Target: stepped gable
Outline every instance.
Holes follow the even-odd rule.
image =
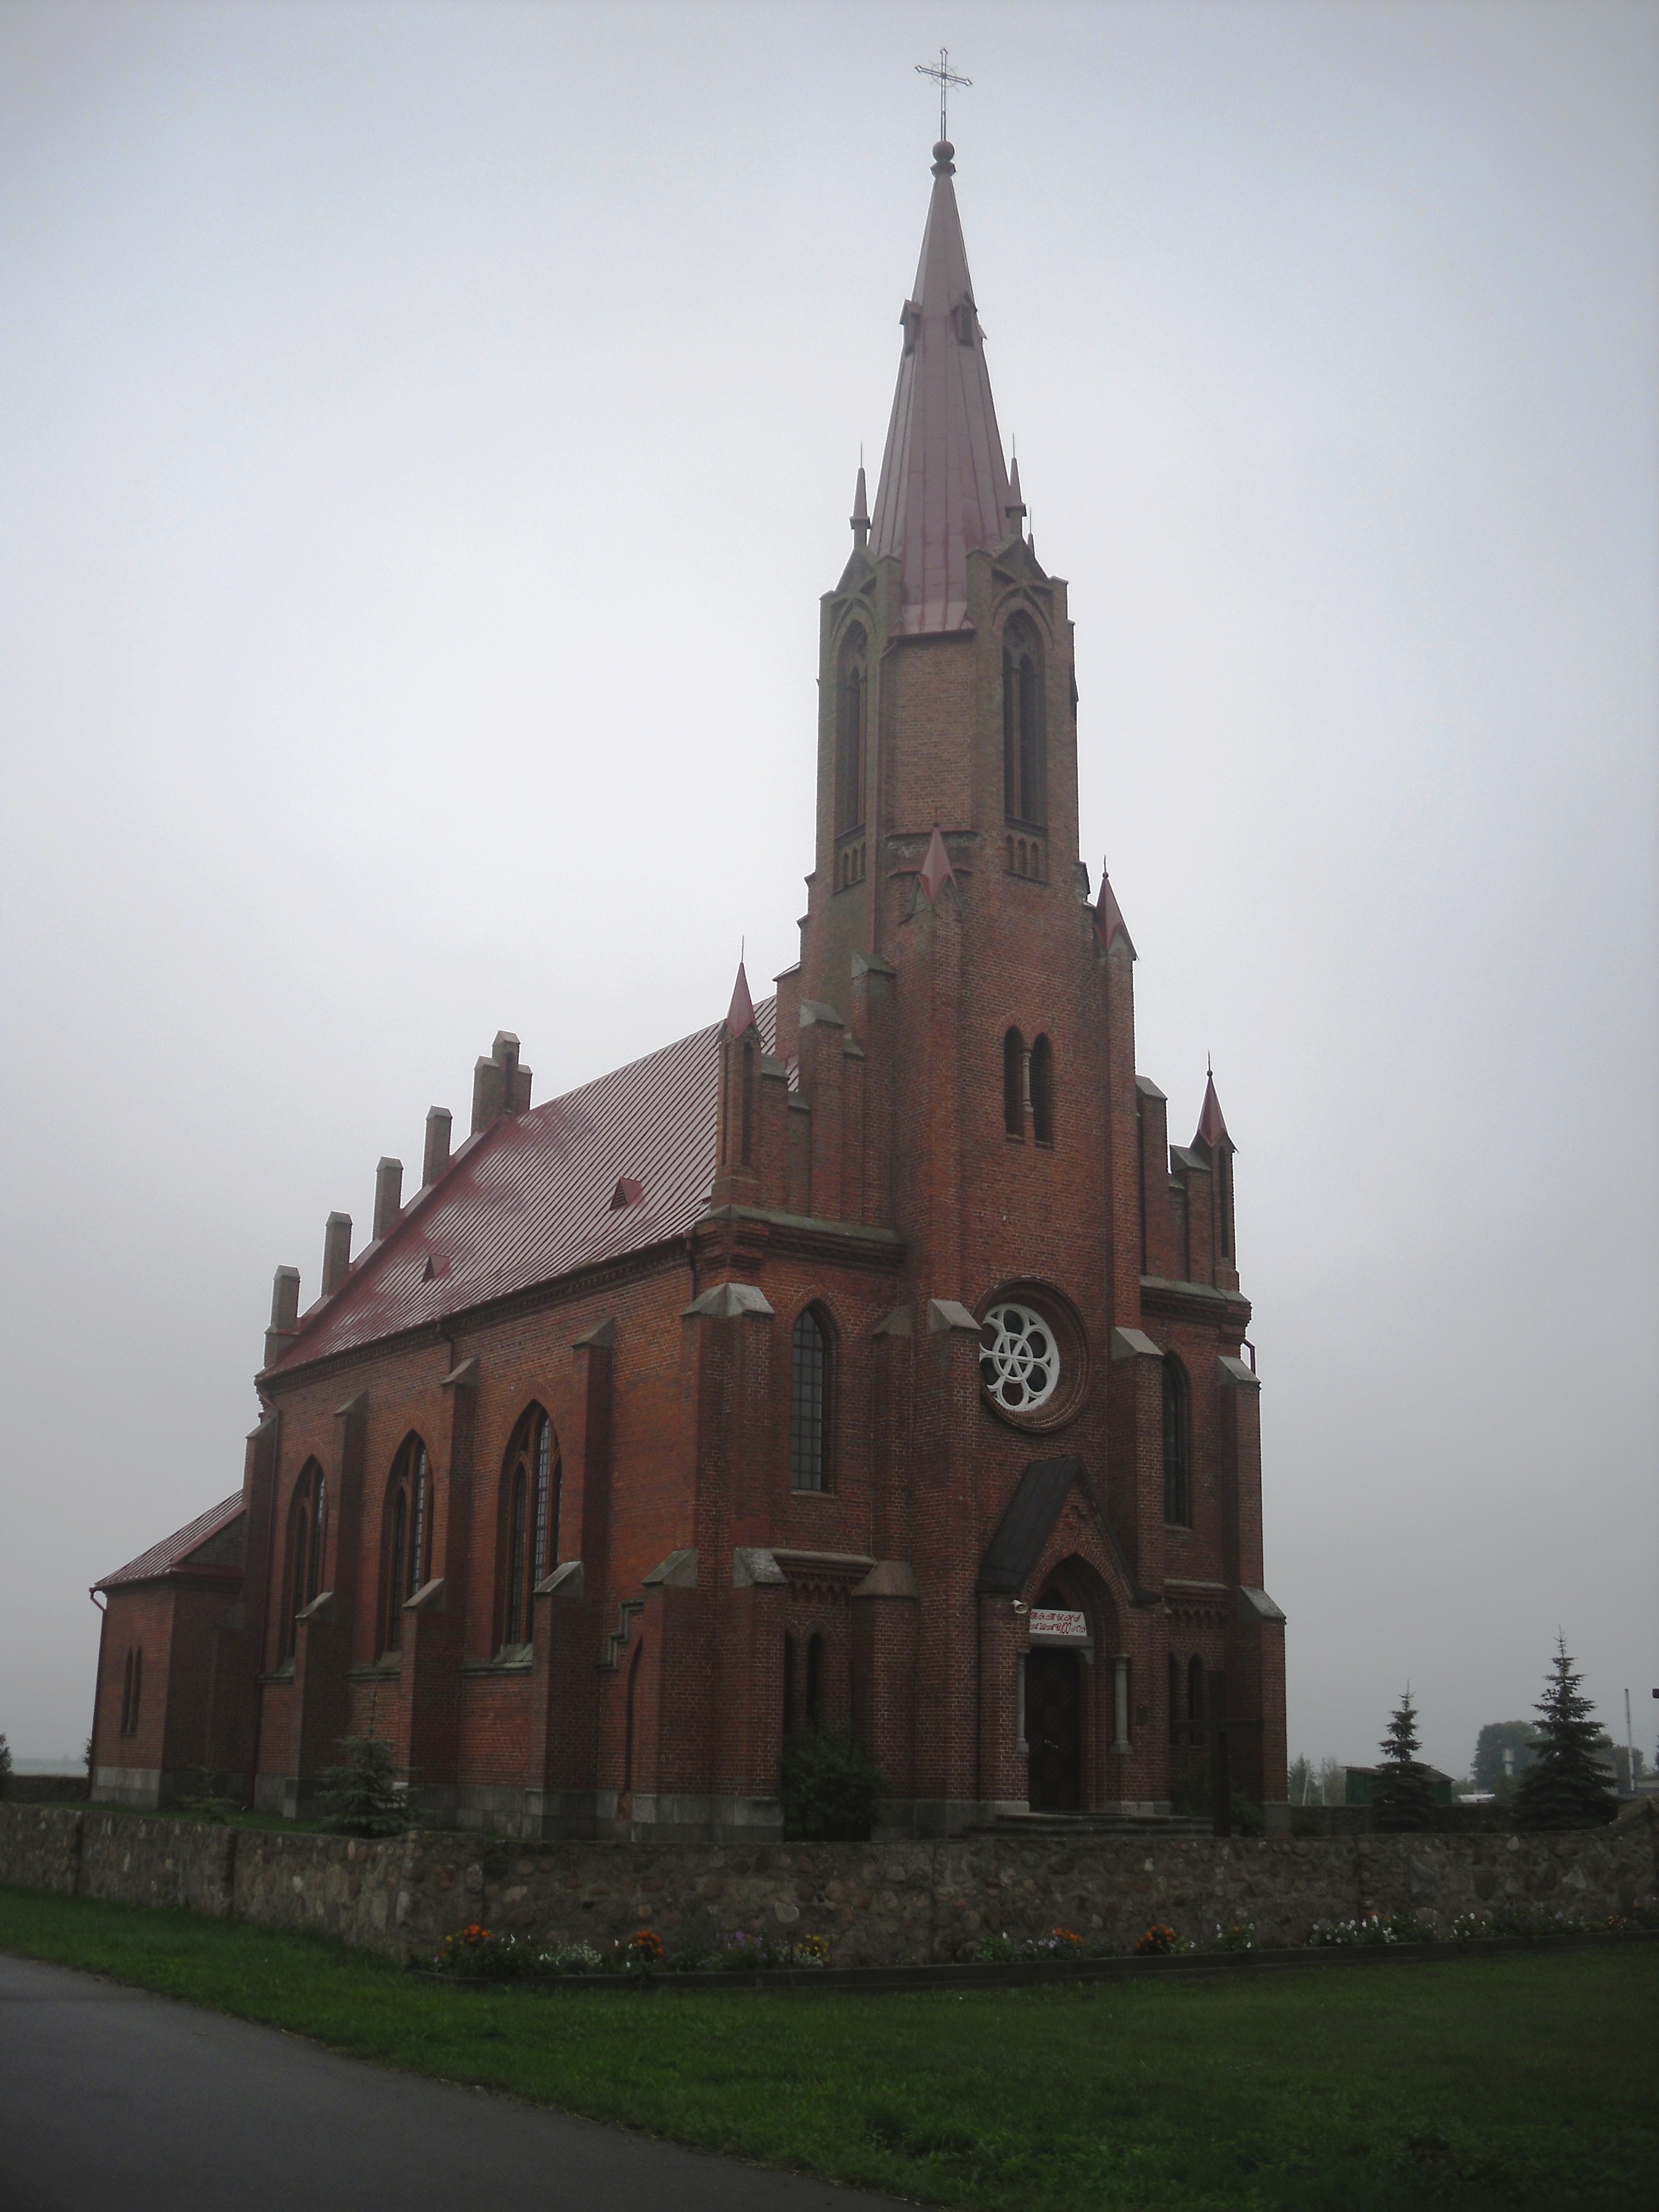
[[[720,1047],[725,1024],[719,1022],[519,1116],[502,1117],[462,1147],[434,1189],[413,1201],[385,1243],[370,1249],[332,1297],[313,1305],[274,1370],[289,1370],[684,1235],[706,1211],[716,1168]],[[776,1001],[765,1000],[753,1009],[763,1050],[772,1048]],[[612,1203],[623,1180],[641,1188],[637,1202]]]
[[[240,1521],[245,1503],[240,1488],[235,1493],[92,1586],[97,1590],[158,1579],[188,1563],[193,1570],[220,1570],[237,1577],[240,1571],[240,1544],[215,1544],[205,1558],[192,1558]]]

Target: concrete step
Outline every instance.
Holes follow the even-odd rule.
[[[1211,1823],[1200,1818],[1150,1814],[1121,1814],[1102,1812],[1072,1814],[1051,1813],[1002,1814],[991,1821],[968,1828],[963,1833],[982,1836],[1085,1838],[1089,1836],[1143,1838],[1147,1841],[1206,1837],[1212,1833]]]

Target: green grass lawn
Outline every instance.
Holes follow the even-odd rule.
[[[1248,2206],[1366,2212],[1408,2207],[1644,2207],[1659,2198],[1659,1946],[1226,1978],[898,1995],[453,1990],[333,1942],[166,1911],[0,1887],[0,1946],[313,2037],[340,2051],[916,2199],[1003,2212],[1121,2212]]]

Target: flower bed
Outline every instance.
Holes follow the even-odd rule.
[[[639,1982],[680,1978],[707,1987],[730,1975],[792,1984],[803,1974],[849,1986],[900,1986],[971,1978],[990,1981],[1041,1979],[1047,1970],[1067,1979],[1085,1973],[1182,1967],[1197,1971],[1318,1963],[1319,1954],[1379,1953],[1419,1958],[1483,1948],[1659,1933],[1659,1911],[1646,1908],[1633,1917],[1582,1917],[1540,1911],[1460,1916],[1444,1936],[1416,1915],[1371,1913],[1353,1920],[1316,1923],[1298,1948],[1261,1949],[1251,1923],[1217,1925],[1211,1937],[1194,1943],[1166,1923],[1154,1923],[1128,1948],[1085,1941],[1075,1931],[1057,1926],[1046,1936],[1018,1942],[1003,1935],[981,1938],[972,1956],[954,1965],[831,1969],[830,1945],[822,1935],[787,1939],[738,1930],[716,1937],[714,1943],[669,1952],[656,1932],[644,1928],[602,1951],[588,1942],[551,1947],[473,1923],[447,1936],[424,1971],[469,1984]]]

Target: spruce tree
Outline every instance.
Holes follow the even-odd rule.
[[[341,1738],[339,1747],[346,1755],[347,1764],[325,1770],[319,1778],[327,1785],[328,1809],[320,1825],[328,1832],[367,1837],[385,1837],[403,1832],[411,1826],[406,1792],[398,1788],[395,1747],[374,1736]]]
[[[1539,1716],[1538,1738],[1533,1764],[1521,1774],[1515,1794],[1514,1813],[1516,1826],[1530,1830],[1581,1829],[1605,1825],[1617,1816],[1617,1802],[1592,1755],[1603,1733],[1592,1718],[1594,1705],[1579,1690],[1583,1679],[1565,1650],[1564,1635],[1558,1633],[1558,1651],[1551,1663],[1553,1679],[1547,1679],[1544,1696],[1534,1708]]]
[[[1428,1830],[1436,1826],[1433,1786],[1428,1770],[1414,1758],[1420,1744],[1415,1730],[1416,1712],[1407,1687],[1379,1747],[1382,1756],[1372,1796],[1373,1826],[1379,1831],[1395,1832]]]

